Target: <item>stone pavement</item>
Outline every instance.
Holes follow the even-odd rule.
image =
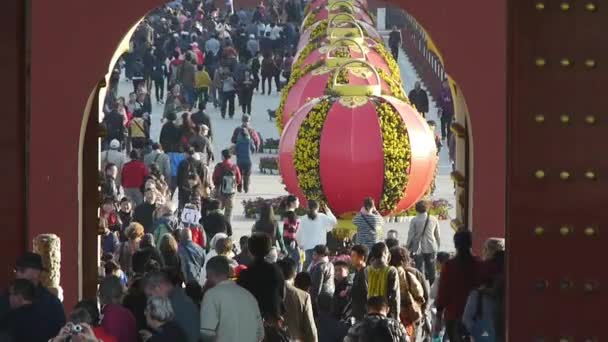
[[[234,236],[234,241],[238,243],[240,236],[250,234],[254,220],[244,218],[244,211],[241,202],[247,199],[252,199],[257,197],[272,198],[287,194],[278,175],[262,174],[258,168],[260,157],[269,156],[268,154],[254,154],[252,173],[252,185],[249,194],[240,193],[236,195],[232,221]],[[268,108],[273,110],[278,107],[280,96],[274,91],[271,96],[254,93],[252,105],[252,126],[262,135],[263,139],[271,138],[278,139],[279,137],[274,121],[270,121],[266,111]],[[230,139],[234,128],[240,125],[241,113],[240,108],[236,109],[234,119],[222,119],[219,110],[208,105],[207,112],[211,116],[214,139],[214,152],[218,159],[221,155],[221,150],[230,146]],[[444,198],[455,204],[453,186],[449,176],[450,169],[446,147],[441,152],[439,174],[437,178],[437,189],[434,198]],[[399,64],[407,93],[412,89],[417,76],[414,69],[405,55],[400,52]],[[160,121],[165,105],[157,104],[152,93],[152,117],[151,136],[154,141],[158,141],[162,125]],[[442,250],[453,251],[452,239],[453,233],[448,221],[441,221]],[[400,240],[405,241],[409,225],[406,221],[401,223],[387,223],[383,230],[395,229],[399,232]],[[119,84],[119,96],[123,96],[128,99],[128,93],[133,90],[131,82],[127,83],[123,75]],[[431,116],[436,116],[435,104],[431,104]],[[454,216],[454,208],[449,215]]]

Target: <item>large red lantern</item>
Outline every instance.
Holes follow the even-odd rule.
[[[318,8],[307,13],[303,21],[300,31],[303,32],[310,26],[316,22],[329,19],[334,15],[345,13],[351,14],[356,20],[364,22],[371,25],[375,25],[375,22],[365,9],[354,5],[350,2],[346,0],[338,1],[332,3],[327,6]]]
[[[281,174],[288,191],[298,196],[303,203],[310,198],[325,201],[338,216],[358,211],[364,198],[370,195],[375,200],[383,214],[406,210],[424,196],[433,178],[437,160],[434,136],[423,117],[407,103],[392,97],[380,95],[379,77],[376,73],[377,85],[369,86],[338,85],[334,76],[332,91],[341,96],[330,95],[312,100],[301,107],[287,125],[281,137],[279,152]],[[376,71],[368,63],[367,68]]]
[[[363,41],[364,39],[369,44],[380,43],[384,42],[383,38],[376,30],[374,26],[362,21],[358,21],[355,17],[347,13],[340,13],[328,20],[324,20],[316,22],[307,29],[302,32],[296,49],[300,51],[307,45],[319,39],[323,40],[319,43],[329,43],[330,39],[351,38]]]
[[[302,67],[303,75],[292,75],[292,79],[285,90],[277,111],[277,125],[280,130],[284,127],[296,111],[305,103],[311,99],[324,96],[330,85],[332,76],[339,76],[342,82],[347,83],[352,86],[365,86],[378,84],[380,89],[381,94],[397,97],[407,102],[407,98],[399,81],[392,79],[388,73],[380,69],[381,76],[377,82],[374,76],[378,75],[378,71],[368,68],[364,58],[356,59],[355,60],[346,58],[332,57],[331,52],[338,46],[332,45],[330,49],[326,53],[325,64],[318,66],[319,64],[311,65]],[[339,67],[342,65],[346,67]]]

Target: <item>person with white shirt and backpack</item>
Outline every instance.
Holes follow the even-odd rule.
[[[224,211],[224,215],[227,221],[230,222],[234,199],[236,192],[242,192],[242,179],[240,169],[231,160],[231,155],[230,150],[226,149],[222,151],[223,162],[217,164],[213,173],[213,180],[216,190],[216,198],[220,201]]]

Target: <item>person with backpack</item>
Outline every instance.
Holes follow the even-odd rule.
[[[432,216],[428,213],[427,203],[424,201],[418,201],[414,207],[418,215],[411,220],[406,247],[413,254],[413,258],[417,268],[424,273],[431,286],[434,283],[436,270],[435,265],[435,257],[440,247],[440,238],[439,223],[436,217]]]
[[[391,256],[389,264],[397,269],[399,276],[401,304],[400,313],[400,321],[405,327],[411,339],[415,339],[417,332],[416,327],[417,323],[421,321],[424,316],[425,299],[423,286],[420,281],[416,278],[415,273],[416,269],[412,267],[409,253],[404,247],[395,247],[390,250]]]
[[[243,189],[245,193],[248,193],[250,184],[250,180],[252,167],[252,155],[255,150],[255,144],[249,133],[249,131],[245,129],[241,130],[235,146],[235,149],[237,164],[243,178]]]
[[[171,170],[170,159],[168,155],[163,152],[163,146],[159,143],[153,143],[152,146],[152,152],[151,152],[144,156],[144,163],[151,171],[152,165],[156,165],[161,175],[164,176],[165,181],[170,182],[171,176]]]
[[[177,221],[174,215],[173,216],[173,211],[170,205],[165,204],[159,207],[159,213],[160,217],[154,220],[153,227],[153,233],[155,244],[156,246],[160,246],[160,242],[163,235],[168,234],[173,234],[177,226]]]
[[[488,278],[479,288],[475,289],[469,294],[465,307],[462,320],[463,325],[471,335],[475,342],[501,342],[497,339],[496,332],[496,324],[495,320],[497,316],[498,302],[497,294],[493,285],[492,278]]]
[[[119,111],[120,104],[116,103],[113,110],[109,113],[104,116],[103,120],[103,124],[106,130],[106,134],[102,142],[102,150],[106,150],[109,146],[112,141],[115,140],[119,141],[120,145],[123,146],[125,141],[126,136],[126,132],[124,124],[124,117]]]
[[[142,150],[149,136],[149,126],[143,116],[143,111],[140,109],[136,109],[134,112],[134,116],[130,123],[129,130],[129,136],[131,143],[131,148],[135,150]]]
[[[399,276],[398,270],[394,267],[389,265],[390,255],[388,248],[384,242],[377,242],[370,250],[368,261],[368,265],[365,269],[364,273],[367,286],[367,298],[380,296],[386,298],[389,308],[388,315],[395,319],[399,319],[400,315],[400,307],[401,302]]]
[[[207,186],[206,182],[207,178],[207,169],[200,160],[195,157],[196,153],[193,148],[189,148],[187,152],[187,157],[178,165],[177,182],[179,188],[178,197],[178,208],[182,209],[186,203],[190,203],[193,187],[199,184],[192,184],[192,179],[199,179],[203,188]]]
[[[261,146],[261,141],[260,137],[258,133],[250,124],[251,119],[250,115],[242,115],[242,125],[234,129],[231,139],[232,144],[237,144],[237,140],[243,130],[247,130],[249,133],[249,135],[253,141],[255,147],[255,151],[259,151]]]
[[[367,305],[367,316],[361,321],[350,328],[343,342],[367,342],[371,341],[396,342],[410,342],[404,327],[398,320],[388,316],[389,306],[385,297],[381,296],[376,296],[368,298]]]
[[[234,199],[236,192],[242,188],[242,179],[240,171],[237,165],[234,164],[231,160],[231,154],[229,150],[226,149],[222,151],[223,162],[217,164],[214,170],[213,177],[213,182],[217,191],[216,198],[220,200],[221,204],[224,209],[224,215],[228,222],[231,222],[231,217]]]

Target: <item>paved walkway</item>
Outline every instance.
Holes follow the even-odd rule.
[[[257,197],[270,198],[287,195],[278,175],[261,174],[258,167],[260,157],[268,156],[268,154],[255,154],[253,163],[252,184],[249,194],[237,194],[232,219],[235,243],[243,235],[249,234],[254,221],[244,217],[244,211],[241,202],[247,199],[252,199]],[[279,94],[275,92],[271,96],[254,94],[252,105],[252,126],[259,131],[264,139],[271,138],[278,139],[279,137],[274,121],[270,121],[266,109],[277,109],[279,102]],[[207,111],[212,120],[214,139],[214,154],[219,157],[222,149],[230,146],[230,138],[234,128],[240,125],[241,112],[238,107],[234,119],[222,119],[218,110],[209,105]],[[449,178],[450,168],[446,149],[442,150],[440,157],[440,167],[437,182],[437,188],[434,198],[444,198],[455,204],[453,186]],[[418,78],[414,69],[405,55],[401,53],[398,61],[401,68],[402,79],[404,80],[406,92],[412,89],[414,83]],[[158,141],[161,128],[160,120],[162,116],[164,105],[157,104],[153,96],[152,101],[152,117],[151,136],[154,141]],[[441,221],[442,250],[453,250],[452,236],[453,232],[449,225],[449,221]],[[393,229],[398,230],[401,241],[405,241],[407,236],[408,222],[402,223],[388,223],[384,228],[384,232]],[[119,95],[128,99],[128,93],[133,90],[131,82],[127,83],[123,77],[119,84]],[[431,114],[436,115],[435,104],[431,104]],[[453,209],[450,216],[454,216]]]

